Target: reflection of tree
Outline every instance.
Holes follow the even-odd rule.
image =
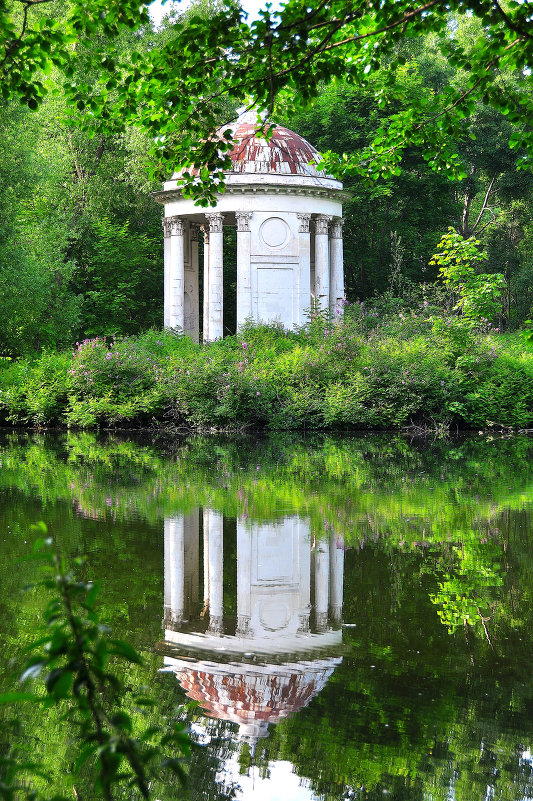
[[[77,516],[111,524],[135,514],[154,524],[161,515],[187,511],[202,503],[222,511],[227,517],[238,516],[267,521],[280,513],[298,513],[310,518],[313,533],[321,536],[324,530],[336,532],[349,545],[363,546],[383,540],[383,548],[429,551],[436,547],[441,555],[431,596],[444,622],[452,631],[463,624],[474,625],[486,637],[493,591],[501,582],[501,517],[504,509],[519,510],[533,493],[530,465],[531,440],[525,437],[486,443],[476,438],[450,443],[435,443],[429,448],[388,436],[345,440],[316,436],[310,441],[291,436],[262,440],[210,440],[200,437],[160,447],[83,433],[57,439],[11,436],[4,451],[0,484],[15,486],[26,495],[36,492],[48,500],[68,500]]]
[[[501,554],[500,548],[492,542],[489,548],[480,546],[478,536],[475,532],[468,546],[453,547],[454,565],[450,571],[446,571],[438,581],[438,590],[430,595],[431,601],[438,606],[438,615],[451,634],[462,626],[466,628],[473,625],[481,625],[487,641],[491,644],[487,623],[491,618],[492,609],[496,602],[494,590],[503,584],[498,558]]]
[[[299,774],[311,778],[316,791],[331,799],[383,797],[383,790],[394,799],[430,798],[445,801],[452,786],[458,801],[484,797],[488,785],[494,784],[497,797],[510,801],[527,797],[531,789],[531,769],[521,761],[516,739],[528,743],[533,731],[529,717],[524,717],[533,697],[526,643],[518,650],[506,651],[501,642],[510,630],[500,631],[499,656],[495,655],[483,640],[469,644],[464,637],[451,639],[427,606],[428,573],[420,570],[425,557],[421,554],[406,554],[400,561],[375,545],[358,553],[348,552],[346,567],[346,620],[357,620],[357,627],[346,630],[352,646],[352,659],[341,664],[320,697],[295,720],[284,721],[271,735],[264,758],[287,758],[292,752]],[[347,783],[353,790],[353,796],[343,795]],[[400,572],[395,583],[391,581],[393,574]]]
[[[512,801],[533,796],[531,766],[523,752],[533,741],[533,684],[531,676],[531,633],[533,629],[533,547],[531,521],[531,439],[485,442],[475,439],[422,447],[398,438],[276,440],[263,443],[194,440],[164,448],[82,434],[56,440],[45,437],[15,438],[1,450],[0,499],[1,526],[6,538],[0,568],[2,599],[0,678],[5,681],[9,659],[34,626],[40,610],[37,594],[18,595],[18,588],[32,579],[32,566],[12,564],[26,552],[27,524],[44,515],[68,554],[89,553],[84,575],[103,579],[103,617],[125,638],[144,649],[161,638],[161,601],[163,592],[161,518],[205,502],[229,515],[265,520],[279,512],[306,514],[316,534],[326,527],[343,533],[351,546],[345,555],[345,620],[357,626],[344,629],[350,651],[320,695],[292,719],[282,721],[256,749],[257,770],[267,770],[268,760],[287,759],[329,800],[388,798],[444,801],[453,789],[456,801],[484,798],[489,785],[501,801]],[[219,773],[220,761],[235,755],[234,724],[209,721],[212,746],[198,748],[191,761],[191,799],[231,799],[232,791]],[[58,771],[58,788],[72,792],[71,753],[51,712],[38,723],[28,718],[32,750],[45,752]],[[183,697],[174,676],[157,674],[161,659],[148,653],[148,665],[138,681],[150,686],[159,704],[153,715],[172,715]],[[454,612],[455,595],[460,596],[455,620],[463,620],[461,602],[475,602],[487,622],[492,649],[479,622],[466,638],[462,621],[452,637],[437,615],[438,608]],[[236,576],[228,574],[225,592],[234,605]],[[198,725],[206,720],[198,709],[187,711],[187,719]],[[441,591],[449,593],[437,606],[429,600]],[[172,798],[172,788],[162,788],[160,799]],[[36,491],[43,497],[43,507],[31,499]]]

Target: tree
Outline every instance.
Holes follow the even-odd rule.
[[[393,283],[404,282],[415,283],[432,280],[437,274],[426,266],[443,229],[453,222],[458,213],[458,203],[454,193],[457,183],[450,181],[444,174],[432,171],[425,161],[421,148],[412,147],[405,153],[400,174],[365,182],[361,175],[345,174],[344,184],[351,196],[343,205],[345,221],[344,231],[345,275],[348,300],[365,299],[385,290]],[[360,160],[381,126],[386,125],[389,118],[403,109],[409,108],[419,95],[428,92],[425,79],[416,61],[412,60],[398,70],[397,85],[402,87],[401,99],[384,87],[382,75],[370,75],[364,86],[355,86],[341,81],[324,86],[311,106],[294,115],[288,114],[280,120],[306,137],[322,152],[334,150],[348,159]]]
[[[487,254],[479,249],[480,242],[472,237],[465,240],[451,227],[438,244],[439,252],[433,256],[431,263],[440,266],[439,274],[448,288],[458,297],[455,307],[467,324],[473,326],[486,325],[491,323],[497,313],[501,311],[502,292],[505,286],[504,276],[500,273],[491,274],[476,272],[476,267],[486,262]]]
[[[79,44],[95,34],[116,35],[123,26],[138,26],[147,21],[146,10],[134,0],[75,2],[64,23],[42,16],[50,0],[30,0],[11,0],[19,10],[19,28],[9,15],[11,6],[0,13],[4,57],[0,62],[3,95],[17,95],[36,108],[48,88],[38,72],[59,68],[65,76],[64,88],[72,105],[90,111],[93,129],[95,118],[106,131],[122,129],[125,122],[144,129],[152,139],[151,158],[155,172],[168,173],[170,165],[185,167],[184,190],[204,205],[213,201],[215,191],[223,188],[231,137],[215,136],[224,97],[273,111],[277,100],[306,103],[319,92],[320,81],[341,78],[357,84],[365,81],[370,72],[380,71],[394,88],[396,69],[405,59],[398,47],[403,40],[431,32],[437,37],[438,46],[453,66],[469,74],[465,84],[450,85],[399,113],[376,139],[359,169],[370,177],[397,170],[406,146],[421,145],[432,168],[463,174],[459,159],[448,139],[473,112],[477,100],[504,113],[512,124],[532,118],[532,104],[522,85],[532,83],[533,48],[529,4],[510,0],[503,5],[497,0],[429,0],[414,6],[406,0],[325,0],[312,9],[302,0],[289,0],[278,14],[266,9],[254,23],[247,24],[240,8],[231,0],[214,9],[211,17],[193,16],[175,23],[172,37],[146,54],[134,52],[126,59],[116,59],[95,47],[92,63],[99,69],[99,80],[89,83],[72,78]],[[479,17],[484,33],[473,42],[446,35],[457,14]],[[511,142],[523,166],[529,164],[533,151],[533,134],[527,130],[513,131]],[[522,78],[515,86],[503,85],[500,74],[511,69]]]

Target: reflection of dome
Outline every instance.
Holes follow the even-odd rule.
[[[289,717],[305,706],[322,690],[341,658],[328,658],[311,662],[291,663],[279,665],[251,665],[243,663],[218,664],[212,662],[183,660],[166,657],[165,662],[167,667],[172,667],[188,697],[198,702],[209,716],[237,723],[241,737],[250,741],[267,736],[269,723],[277,724],[281,719]]]

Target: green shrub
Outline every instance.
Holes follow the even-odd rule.
[[[141,336],[109,340],[101,338],[88,339],[77,345],[74,353],[44,354],[33,362],[8,363],[0,367],[0,415],[3,422],[36,425],[58,422],[81,427],[116,426],[142,426],[165,423],[182,428],[216,429],[254,427],[277,429],[359,429],[396,428],[418,422],[479,428],[493,424],[525,428],[532,423],[533,395],[533,353],[525,349],[519,335],[479,335],[456,319],[399,313],[373,323],[367,330],[360,311],[335,322],[325,316],[314,317],[306,328],[294,333],[285,333],[276,326],[248,326],[237,336],[203,346],[170,331],[149,331]]]
[[[67,374],[70,364],[70,353],[52,353],[44,352],[39,358],[31,362],[23,361],[15,363],[0,371],[0,410],[5,421],[15,424],[29,423],[36,426],[63,422],[68,390]]]

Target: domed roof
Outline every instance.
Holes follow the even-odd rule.
[[[226,131],[231,131],[235,143],[229,154],[233,166],[225,172],[225,191],[240,193],[249,189],[280,192],[296,192],[300,194],[302,189],[311,194],[328,192],[331,199],[341,200],[339,194],[343,188],[343,184],[320,167],[320,154],[304,137],[279,124],[272,129],[272,136],[267,140],[264,136],[256,135],[257,121],[257,112],[246,112],[239,115],[236,121],[217,130],[216,137],[221,139]],[[194,200],[182,198],[179,182],[182,177],[182,170],[173,174],[170,180],[165,182],[163,192],[153,193],[153,197],[163,204],[179,201],[182,207],[179,213],[184,214],[184,208],[188,205],[190,214],[197,214],[198,210],[194,205]],[[199,177],[200,168],[190,168],[186,171],[192,176]]]
[[[229,126],[236,143],[229,155],[233,164],[232,173],[256,173],[329,178],[328,174],[310,162],[320,162],[319,152],[303,137],[285,127],[277,125],[269,139],[256,135],[257,115],[254,111],[240,115],[235,123]]]

